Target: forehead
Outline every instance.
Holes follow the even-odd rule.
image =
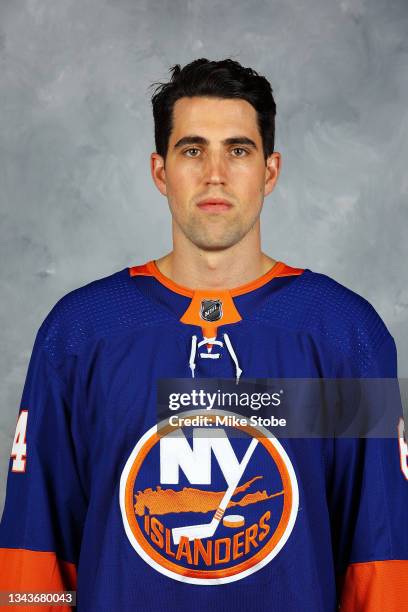
[[[170,140],[176,140],[189,132],[215,139],[226,137],[232,133],[245,135],[254,139],[260,139],[257,123],[257,114],[255,109],[248,101],[241,99],[228,99],[194,96],[196,97],[184,97],[177,100],[173,108],[173,128]]]

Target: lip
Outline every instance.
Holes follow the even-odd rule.
[[[221,198],[207,198],[197,203],[198,207],[203,210],[216,212],[219,211],[224,211],[229,209],[232,207],[232,203],[225,199]]]

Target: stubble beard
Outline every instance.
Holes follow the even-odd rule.
[[[176,221],[183,233],[189,241],[202,250],[224,250],[229,248],[240,242],[256,223],[258,216],[251,220],[247,220],[246,223],[241,219],[236,218],[232,219],[228,219],[228,213],[221,219],[217,213],[204,219],[199,219],[194,215],[181,223]]]

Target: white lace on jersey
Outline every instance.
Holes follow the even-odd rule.
[[[223,348],[224,343],[214,337],[208,337],[204,336],[202,341],[197,342],[197,336],[193,334],[189,363],[193,379],[195,377],[196,359],[197,349],[200,349],[204,345],[217,345]],[[224,333],[223,336],[226,347],[235,365],[236,375],[236,383],[238,383],[243,370],[240,368],[238,360],[230,339],[227,333]],[[207,359],[217,359],[220,357],[220,353],[206,352],[199,352],[199,357]]]

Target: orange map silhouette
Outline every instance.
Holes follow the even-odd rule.
[[[225,491],[205,491],[191,487],[184,487],[181,491],[176,491],[172,489],[163,489],[158,485],[155,490],[148,488],[143,491],[138,491],[135,495],[135,501],[134,508],[136,515],[143,516],[147,510],[149,514],[160,515],[171,513],[189,512],[198,513],[196,512],[206,513],[217,509]],[[269,494],[264,490],[247,494],[239,500],[235,501],[231,500],[226,507],[245,506],[269,499],[284,494],[284,490],[273,494]],[[234,490],[234,496],[247,490],[252,484],[255,481],[262,478],[262,476],[256,476]]]

